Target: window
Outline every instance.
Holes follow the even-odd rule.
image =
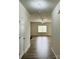
[[[47,32],[47,26],[43,25],[39,25],[38,28],[38,32],[45,32],[43,33]]]

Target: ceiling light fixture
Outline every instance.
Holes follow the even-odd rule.
[[[45,23],[45,19],[44,18],[41,14],[40,11],[38,11],[40,19],[41,19],[41,23],[44,24]]]
[[[34,9],[39,9],[37,10],[42,9],[46,9],[48,6],[47,2],[42,0],[38,0],[36,1],[37,0],[33,1],[32,0],[31,5]]]

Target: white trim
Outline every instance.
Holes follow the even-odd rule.
[[[57,59],[58,59],[58,58],[54,50],[53,49],[52,47],[51,49],[54,54],[56,58]]]
[[[25,49],[24,53],[25,53],[29,50],[30,46],[30,43],[26,49]]]
[[[19,59],[21,59],[23,55],[27,52],[30,47],[30,43],[27,48],[25,50],[20,56]]]

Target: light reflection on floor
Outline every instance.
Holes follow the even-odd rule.
[[[36,42],[37,48],[36,47],[38,56],[42,58],[43,56],[44,58],[48,56],[48,50],[49,52],[48,48],[49,44],[48,46],[48,38],[46,37],[38,37],[37,40],[37,44]]]

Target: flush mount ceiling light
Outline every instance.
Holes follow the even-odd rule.
[[[32,1],[31,4],[32,8],[39,9],[37,10],[42,9],[46,9],[48,6],[47,2],[42,0],[34,0],[36,1]]]

